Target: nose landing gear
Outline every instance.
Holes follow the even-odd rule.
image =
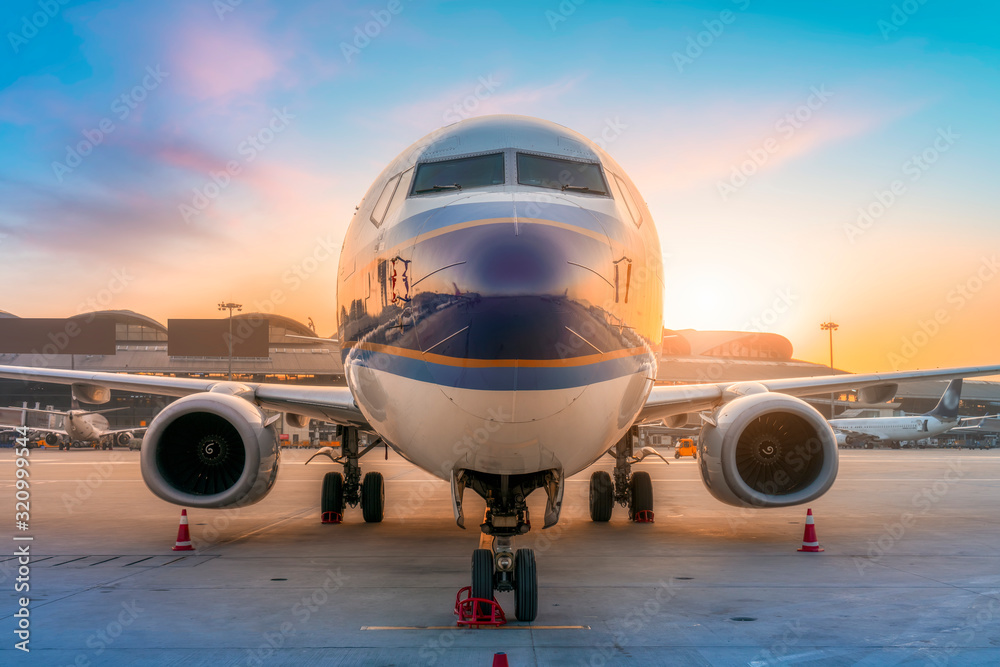
[[[501,592],[514,591],[515,616],[519,622],[530,622],[536,620],[538,608],[538,596],[537,575],[534,550],[526,548],[512,550],[512,537],[497,537],[493,539],[493,549],[477,549],[473,552],[472,567],[472,597],[489,600],[494,600],[494,591]],[[485,616],[490,613],[489,605],[481,604],[477,613]]]
[[[525,548],[515,550],[513,545],[514,537],[528,533],[531,526],[526,497],[537,488],[545,488],[548,498],[545,515],[546,528],[558,522],[564,489],[562,473],[558,469],[519,475],[498,475],[469,470],[458,470],[453,476],[452,484],[454,508],[458,525],[464,528],[464,519],[462,511],[462,496],[466,487],[474,489],[486,502],[485,516],[480,527],[483,534],[480,548],[473,551],[471,597],[494,601],[494,592],[514,592],[515,617],[522,622],[533,622],[538,612],[538,588],[535,555],[533,550]],[[489,605],[479,603],[477,613],[485,617],[490,613]]]

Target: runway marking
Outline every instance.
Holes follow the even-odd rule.
[[[579,625],[553,625],[549,626],[531,625],[504,625],[500,626],[485,626],[478,628],[469,628],[469,629],[492,630],[590,630],[591,626]],[[447,625],[445,626],[362,626],[359,630],[366,631],[395,631],[418,630],[441,630],[464,629],[456,625]]]

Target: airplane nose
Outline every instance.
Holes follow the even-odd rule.
[[[559,270],[565,262],[565,250],[549,238],[524,230],[523,234],[511,234],[509,229],[486,230],[467,252],[468,259],[465,273],[458,287],[469,293],[512,296],[523,295],[557,294],[566,286],[566,279]]]
[[[515,218],[490,217],[452,226],[447,232],[419,239],[413,251],[414,292],[409,305],[414,337],[430,377],[456,404],[485,419],[498,414],[512,415],[510,421],[528,421],[552,415],[573,402],[593,379],[582,359],[601,361],[601,356],[637,346],[615,322],[610,312],[614,303],[614,284],[605,276],[613,271],[612,251],[602,230],[580,229],[564,221],[536,218],[529,222]],[[513,401],[513,391],[565,390],[561,399],[544,405]],[[483,391],[508,392],[512,406],[497,406],[483,401]]]

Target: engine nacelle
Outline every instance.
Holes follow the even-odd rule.
[[[820,413],[800,399],[779,393],[758,393],[738,398],[722,406],[714,415],[715,425],[705,424],[699,446],[700,467],[704,483],[718,500],[734,506],[765,508],[790,506],[808,502],[822,495],[833,485],[838,469],[838,449],[833,430]]]
[[[54,446],[59,443],[59,438],[56,434],[52,433],[47,433],[44,438],[45,443],[50,446]]]
[[[124,447],[129,445],[133,439],[133,436],[131,432],[121,432],[116,435],[115,438],[117,444]]]
[[[155,417],[145,435],[141,452],[141,470],[145,483],[155,495],[169,502],[187,507],[220,508],[248,505],[259,501],[270,491],[276,478],[279,460],[279,441],[273,427],[267,425],[266,415],[256,406],[241,397],[221,393],[200,393],[178,399]]]

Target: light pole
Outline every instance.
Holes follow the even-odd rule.
[[[229,327],[228,350],[228,380],[232,382],[233,341],[233,318],[232,316],[233,310],[240,312],[243,305],[231,302],[222,302],[218,304],[218,310],[223,311],[228,310],[229,314]]]
[[[820,324],[821,330],[829,331],[830,368],[832,373],[833,370],[833,332],[839,328],[839,324],[829,321],[828,321]],[[835,394],[831,392],[831,398],[830,415],[832,419],[835,415],[834,400]]]

